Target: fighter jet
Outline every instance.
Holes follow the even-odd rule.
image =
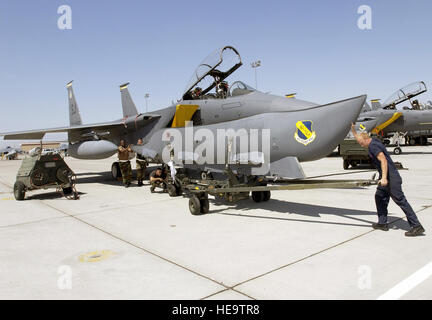
[[[304,178],[299,162],[315,160],[324,157],[331,152],[348,133],[351,123],[357,119],[366,99],[366,94],[344,100],[322,105],[306,101],[261,92],[241,81],[227,82],[227,78],[243,65],[239,52],[233,47],[227,46],[217,50],[201,63],[195,71],[180,100],[165,108],[149,113],[138,113],[129,93],[127,83],[120,86],[121,98],[123,110],[123,118],[112,122],[83,125],[71,82],[67,84],[69,103],[70,126],[48,129],[3,133],[4,139],[42,139],[47,132],[67,132],[69,141],[68,152],[70,156],[81,159],[99,159],[109,157],[114,154],[121,138],[132,144],[139,138],[143,138],[144,144],[133,148],[137,152],[145,156],[150,162],[165,163],[172,160],[176,163],[190,164],[200,168],[217,168],[231,161],[235,162],[239,167],[246,168],[265,163],[269,171],[263,173],[290,178]],[[219,131],[230,132],[211,146],[209,136],[218,137]],[[119,168],[117,163],[113,163],[111,168],[114,177],[118,176]],[[174,142],[177,134],[180,135],[180,144]],[[260,138],[258,144],[251,136]],[[206,163],[201,163],[202,158],[206,158]],[[246,136],[246,144],[241,142]]]
[[[382,104],[379,99],[371,100],[372,104],[372,108],[363,111],[357,120],[356,125],[359,130],[374,133],[384,138],[388,137],[393,134],[398,134],[406,135],[406,133],[411,131],[432,130],[432,110],[422,107],[418,100],[411,100],[415,97],[427,91],[425,83],[420,81],[408,85],[398,90],[393,94]],[[398,109],[397,106],[407,101],[410,105]],[[397,154],[401,152],[400,147],[394,150]]]
[[[6,148],[0,149],[0,156],[2,159],[13,160],[17,158],[18,154],[22,152],[20,148],[15,148],[8,146]]]

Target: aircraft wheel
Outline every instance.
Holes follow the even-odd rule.
[[[402,149],[399,147],[398,147],[394,149],[393,152],[395,155],[400,155],[402,153]]]
[[[199,198],[197,196],[193,195],[189,200],[189,209],[192,215],[200,215],[201,213],[201,202]]]
[[[15,199],[19,201],[24,200],[25,196],[25,186],[22,182],[18,181],[14,183],[14,195]]]
[[[204,214],[208,213],[209,211],[209,200],[207,199],[201,199],[200,201],[201,209],[201,213]]]
[[[346,170],[349,168],[349,161],[345,159],[343,161],[343,169]]]
[[[271,192],[269,191],[263,191],[263,201],[265,201],[265,202],[270,200],[271,196]]]
[[[117,180],[122,177],[122,176],[119,163],[118,162],[114,162],[112,165],[111,170],[113,179],[116,180]]]
[[[253,201],[258,203],[263,201],[264,197],[264,196],[263,192],[259,191],[253,191],[252,193],[252,197]]]

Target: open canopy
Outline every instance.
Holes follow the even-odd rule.
[[[396,105],[410,99],[427,91],[426,84],[422,81],[418,82],[415,82],[408,85],[400,89],[391,95],[386,100],[383,105],[383,108],[388,109],[396,108],[395,107]]]
[[[194,95],[198,94],[198,98],[206,94],[222,82],[231,74],[242,65],[241,58],[237,50],[230,46],[225,46],[224,48],[218,49],[211,54],[197,67],[188,84],[183,95],[183,99],[187,100],[192,99]]]

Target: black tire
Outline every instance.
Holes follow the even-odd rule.
[[[196,196],[192,196],[189,200],[189,209],[192,215],[200,215],[201,213],[201,204],[200,199]]]
[[[118,162],[115,162],[112,164],[111,171],[113,179],[117,181],[118,179],[122,177],[120,166]]]
[[[64,195],[67,196],[72,194],[73,192],[73,191],[72,187],[67,187],[69,188],[63,188],[62,190]]]
[[[264,197],[264,196],[263,192],[259,191],[253,191],[252,193],[252,197],[253,201],[258,203],[263,201]]]
[[[269,191],[263,191],[263,201],[265,202],[270,200],[271,196],[271,192]]]
[[[343,169],[346,170],[349,168],[349,161],[345,159],[343,161]]]
[[[20,201],[24,200],[25,196],[26,187],[25,186],[22,182],[18,181],[14,183],[14,196],[16,200]]]
[[[411,137],[409,139],[409,145],[413,146],[417,143],[416,142],[415,138]]]
[[[395,155],[400,155],[402,153],[402,149],[398,147],[394,149],[393,152]]]
[[[167,187],[168,193],[170,197],[174,197],[178,196],[178,192],[176,186],[172,184],[168,184]]]
[[[201,209],[201,213],[203,214],[207,214],[209,211],[209,200],[207,199],[201,199],[200,201]]]
[[[79,199],[79,195],[78,192],[74,192],[73,198],[74,200],[78,200]]]

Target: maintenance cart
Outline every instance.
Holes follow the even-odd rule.
[[[75,187],[76,176],[63,159],[59,153],[52,153],[42,154],[41,150],[38,151],[22,160],[21,166],[17,174],[16,181],[14,185],[14,195],[16,200],[24,200],[26,192],[34,190],[54,188],[64,196],[69,199],[80,199]]]
[[[189,178],[186,174],[180,174],[176,175],[175,180],[171,180],[167,185],[169,195],[173,197],[183,195],[189,198],[189,209],[192,215],[201,215],[209,212],[210,206],[208,196],[211,195],[220,200],[224,200],[228,202],[235,202],[241,200],[252,198],[256,203],[269,201],[271,197],[271,191],[280,190],[297,190],[327,188],[352,188],[376,185],[378,181],[373,179],[367,180],[329,180],[307,179],[285,180],[269,180],[265,177],[240,177],[234,173],[228,168],[225,172],[227,179],[220,180],[210,179],[205,180]],[[239,182],[244,179],[247,182]]]
[[[340,154],[343,159],[343,169],[347,170],[350,166],[353,168],[360,164],[366,164],[373,168],[371,160],[368,153],[368,150],[360,146],[356,139],[346,139],[340,143]]]

